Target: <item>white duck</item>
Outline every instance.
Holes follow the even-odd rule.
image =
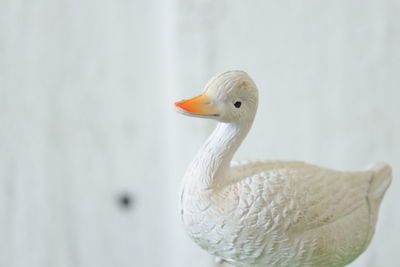
[[[186,115],[218,120],[217,127],[205,143],[189,167],[185,175],[181,192],[181,212],[184,225],[191,238],[199,245],[220,260],[239,266],[343,266],[351,262],[366,249],[373,235],[381,200],[391,181],[391,169],[389,165],[380,164],[369,170],[356,172],[343,172],[332,170],[301,162],[265,161],[231,164],[232,157],[248,132],[255,116],[258,102],[258,91],[252,79],[243,71],[228,71],[214,77],[207,84],[204,93],[194,98],[175,103],[178,111]]]

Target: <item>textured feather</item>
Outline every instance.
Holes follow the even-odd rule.
[[[301,162],[290,162],[273,161],[269,162],[240,162],[232,165],[232,178],[227,184],[215,190],[186,194],[185,201],[194,205],[185,205],[184,222],[189,226],[188,231],[197,243],[209,252],[238,266],[322,266],[341,266],[351,261],[367,247],[375,225],[376,219],[370,222],[368,198],[373,196],[375,201],[380,200],[390,180],[390,169],[386,166],[376,170],[359,172],[343,172],[332,170]]]

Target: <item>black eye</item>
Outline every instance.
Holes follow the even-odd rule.
[[[240,108],[241,104],[241,103],[242,102],[238,101],[234,103],[234,105],[236,108]]]

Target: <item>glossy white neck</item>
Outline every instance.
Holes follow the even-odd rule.
[[[186,182],[200,189],[210,189],[215,188],[228,182],[230,174],[230,163],[236,151],[246,136],[252,124],[253,119],[240,123],[227,123],[219,122],[216,128],[204,144],[190,165],[186,175]]]

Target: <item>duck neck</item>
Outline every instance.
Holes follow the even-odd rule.
[[[229,123],[219,122],[216,128],[204,144],[193,161],[189,169],[189,173],[188,178],[192,180],[191,183],[200,189],[209,189],[217,187],[229,181],[230,173],[230,164],[233,157],[238,148],[247,134],[252,124],[253,120],[240,123]]]

